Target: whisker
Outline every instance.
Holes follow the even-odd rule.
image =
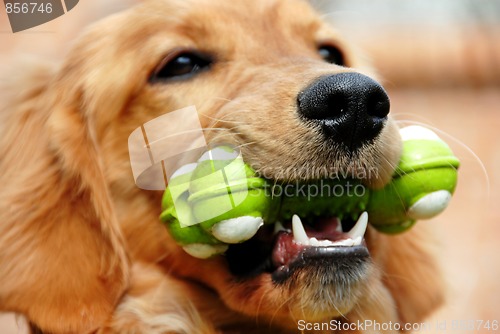
[[[213,140],[217,139],[221,137],[232,136],[242,135],[242,133],[236,132],[231,132],[229,131],[221,134],[220,133],[216,135],[217,136],[213,138]]]
[[[272,322],[273,324],[275,318],[280,310],[284,308],[285,305],[289,303],[292,299],[294,297],[290,296],[288,298],[281,303],[282,304],[278,306],[270,319],[269,323],[272,325]]]
[[[221,131],[228,130],[227,128],[213,127],[209,127],[207,128],[203,128],[202,131]]]
[[[254,142],[250,142],[242,144],[236,146],[236,148],[240,148],[248,146],[254,145],[258,143],[257,141],[252,141]]]
[[[409,121],[409,117],[417,119],[417,121],[421,121],[426,124],[432,124],[432,120],[426,117],[424,117],[421,115],[414,113],[398,113],[400,112],[392,114],[393,116],[394,121],[399,124],[399,123],[403,123]],[[399,117],[407,117],[407,119],[399,119]]]
[[[261,312],[259,312],[265,297],[268,296],[265,294],[261,294],[257,307],[257,311],[255,317],[255,319],[258,325],[260,321],[258,320],[260,319],[258,315]]]
[[[341,17],[346,15],[344,14],[356,14],[360,13],[352,10],[334,10],[336,11],[331,11],[321,14],[320,17],[323,20],[328,21],[333,19],[336,17]]]
[[[225,113],[222,118],[219,118],[201,113],[199,117],[204,117],[208,119],[212,120],[216,122],[226,123],[241,124],[246,124],[246,122],[233,120],[228,120],[229,117],[240,114],[244,112],[250,112],[250,110],[242,109],[237,109],[233,111],[228,113]]]
[[[216,97],[211,97],[212,99],[225,101],[227,102],[231,102],[232,100],[227,98],[215,96]]]
[[[243,124],[246,124],[246,122],[240,121],[229,120],[222,118],[218,118],[206,115],[202,115],[202,116],[212,120],[216,122],[225,123]]]

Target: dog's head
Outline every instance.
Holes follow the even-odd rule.
[[[127,137],[135,128],[163,114],[192,105],[197,107],[208,140],[212,143],[230,143],[241,147],[245,161],[265,177],[276,181],[328,176],[328,171],[349,172],[361,169],[369,171],[361,181],[371,187],[380,187],[388,182],[398,161],[400,144],[396,126],[389,116],[389,98],[380,84],[359,70],[360,65],[339,35],[320,19],[304,0],[218,1],[207,0],[171,1],[149,1],[134,10],[113,17],[94,27],[76,46],[59,78],[69,96],[78,96],[103,160],[103,167],[134,257],[165,262],[176,275],[190,278],[213,288],[232,309],[251,315],[261,314],[268,317],[320,319],[339,316],[352,310],[375,280],[380,280],[374,262],[376,234],[369,228],[363,245],[352,247],[307,247],[291,250],[293,241],[278,243],[275,235],[263,232],[241,245],[231,246],[227,254],[206,260],[196,259],[187,254],[170,239],[158,221],[161,194],[135,189],[128,162]],[[323,217],[321,226],[326,229],[337,223],[334,217]],[[319,224],[305,229],[322,232]],[[352,227],[353,223],[345,222],[344,232]]]

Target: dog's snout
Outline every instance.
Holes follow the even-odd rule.
[[[353,150],[360,148],[363,144],[376,138],[383,128],[390,108],[389,98],[382,86],[374,80],[364,75],[357,73],[341,73],[320,78],[300,93],[297,99],[299,115],[307,121],[313,121],[319,124],[323,133],[329,137]]]

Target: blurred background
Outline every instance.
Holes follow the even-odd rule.
[[[448,284],[448,303],[428,321],[447,321],[447,330],[456,333],[491,333],[495,330],[452,327],[453,321],[500,321],[500,4],[498,0],[317,0],[314,4],[324,13],[324,17],[338,28],[347,40],[353,43],[375,67],[391,98],[393,116],[402,124],[419,123],[435,128],[450,145],[462,162],[457,190],[449,209],[442,215],[430,221],[423,221],[418,224],[432,224],[441,235],[442,261]],[[0,8],[0,63],[9,66],[19,53],[52,59],[62,57],[69,43],[87,23],[126,7],[133,1],[111,1],[85,0],[63,17],[28,31],[12,34],[4,10]],[[0,334],[26,333],[26,325],[11,315],[0,315]]]
[[[334,0],[315,2],[329,21],[335,25],[347,39],[355,43],[376,68],[391,98],[391,114],[402,124],[421,123],[439,130],[442,138],[448,142],[461,161],[458,187],[448,210],[433,220],[419,222],[419,224],[432,224],[440,232],[442,245],[442,261],[448,284],[448,303],[428,321],[447,321],[447,331],[455,333],[491,333],[492,329],[464,328],[464,322],[500,320],[500,1],[494,0]],[[460,326],[453,328],[453,321],[462,321]]]

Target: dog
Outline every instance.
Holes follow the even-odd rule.
[[[316,256],[293,259],[263,268],[258,265],[278,251],[272,238],[231,246],[226,255],[201,260],[187,254],[175,243],[159,220],[162,191],[140,190],[133,181],[126,140],[133,130],[152,119],[187,106],[196,105],[208,143],[228,142],[241,148],[245,161],[272,181],[293,181],[299,177],[292,171],[330,167],[347,172],[353,168],[374,168],[377,173],[360,181],[375,189],[389,182],[402,150],[397,127],[389,114],[389,99],[381,85],[368,74],[346,41],[317,14],[306,1],[298,0],[158,0],[146,2],[94,24],[76,43],[60,66],[36,64],[10,76],[1,90],[0,197],[0,310],[16,312],[27,318],[34,333],[286,333],[311,330],[315,332],[403,332],[404,325],[422,321],[444,302],[443,285],[431,228],[421,224],[398,236],[382,235],[368,225],[361,252],[317,252]],[[360,328],[351,326],[366,320],[399,326],[388,328]],[[311,326],[324,323],[340,325],[337,329]]]

